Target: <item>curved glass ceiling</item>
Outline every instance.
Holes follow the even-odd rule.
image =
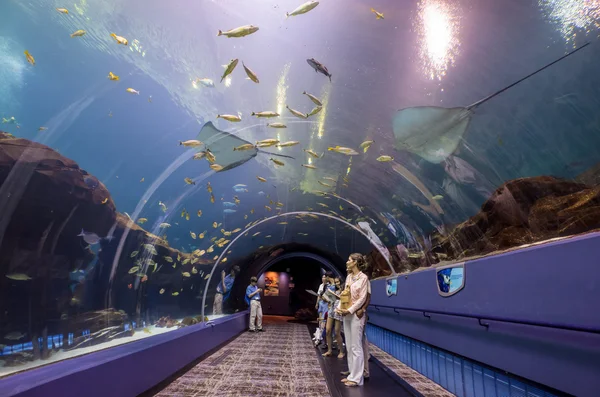
[[[117,209],[157,236],[184,253],[203,248],[212,237],[246,228],[261,219],[283,212],[316,210],[354,225],[365,224],[381,245],[396,251],[389,256],[417,259],[416,267],[488,254],[500,250],[590,230],[596,226],[563,229],[565,225],[533,225],[529,214],[537,199],[586,191],[594,185],[562,187],[597,163],[598,101],[596,63],[599,7],[594,2],[548,1],[532,4],[429,0],[396,4],[382,2],[374,9],[361,4],[307,3],[302,7],[294,3],[190,1],[165,6],[158,2],[126,1],[81,1],[70,6],[47,0],[26,3],[11,1],[3,6],[8,21],[2,28],[2,128],[13,135],[46,144],[77,163],[105,185]],[[514,83],[576,49],[582,50],[511,87]],[[327,229],[306,233],[306,240],[320,243]],[[511,219],[489,220],[498,212],[515,212]],[[193,238],[206,231],[206,241]],[[574,222],[575,213],[560,222]],[[103,237],[103,230],[85,230]],[[269,241],[251,241],[257,248]],[[530,199],[519,200],[519,191]]]

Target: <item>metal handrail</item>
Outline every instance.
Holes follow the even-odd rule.
[[[501,317],[451,312],[447,312],[436,310],[419,309],[406,307],[389,306],[385,305],[369,304],[380,312],[380,308],[385,309],[392,309],[396,314],[400,314],[398,310],[404,311],[419,312],[426,318],[431,319],[431,314],[474,319],[478,320],[479,325],[488,329],[490,325],[488,321],[492,321],[540,327],[573,331],[600,334],[600,329],[596,328],[575,326],[564,324],[560,324],[545,322],[513,319]]]

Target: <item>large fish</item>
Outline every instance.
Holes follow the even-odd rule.
[[[307,59],[307,63],[313,68],[314,68],[317,73],[319,73],[323,74],[328,77],[331,82],[331,80],[332,74],[330,74],[327,68],[322,64],[313,58],[309,59]]]

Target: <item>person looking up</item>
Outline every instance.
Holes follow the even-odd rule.
[[[229,274],[226,275],[224,269],[221,273],[221,278],[219,283],[217,286],[213,304],[213,315],[219,315],[223,314],[223,303],[229,298],[234,281],[236,276],[240,271],[239,267],[236,265],[230,269]]]

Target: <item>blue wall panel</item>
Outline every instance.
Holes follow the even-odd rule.
[[[564,392],[579,396],[597,396],[600,389],[600,318],[598,311],[600,296],[600,232],[479,259],[465,263],[465,288],[449,298],[440,296],[437,289],[435,268],[399,276],[396,296],[386,296],[385,280],[372,281],[372,297],[369,318],[370,323],[485,364]],[[433,353],[430,362],[431,377],[450,390],[471,381],[474,395],[495,395],[507,388],[516,393],[519,388],[489,377],[475,366],[473,378],[456,378],[458,364],[453,363],[454,368],[443,371],[434,364],[448,361],[447,356]],[[397,348],[402,361],[419,370],[427,371],[414,355],[415,341],[409,352],[401,341]],[[511,323],[500,319],[510,319],[519,322],[538,322],[553,326],[578,329],[570,330]],[[478,316],[484,318],[483,324],[490,324],[487,328],[479,324],[477,319],[430,313],[434,311]],[[392,310],[398,308],[429,311],[426,317],[422,311]],[[471,395],[468,387],[463,387],[465,396]]]
[[[367,334],[369,341],[408,366],[442,386],[459,397],[556,397],[553,393],[541,389],[532,383],[524,381],[516,377],[478,364],[466,358],[449,353],[415,340],[368,323],[367,328]]]

